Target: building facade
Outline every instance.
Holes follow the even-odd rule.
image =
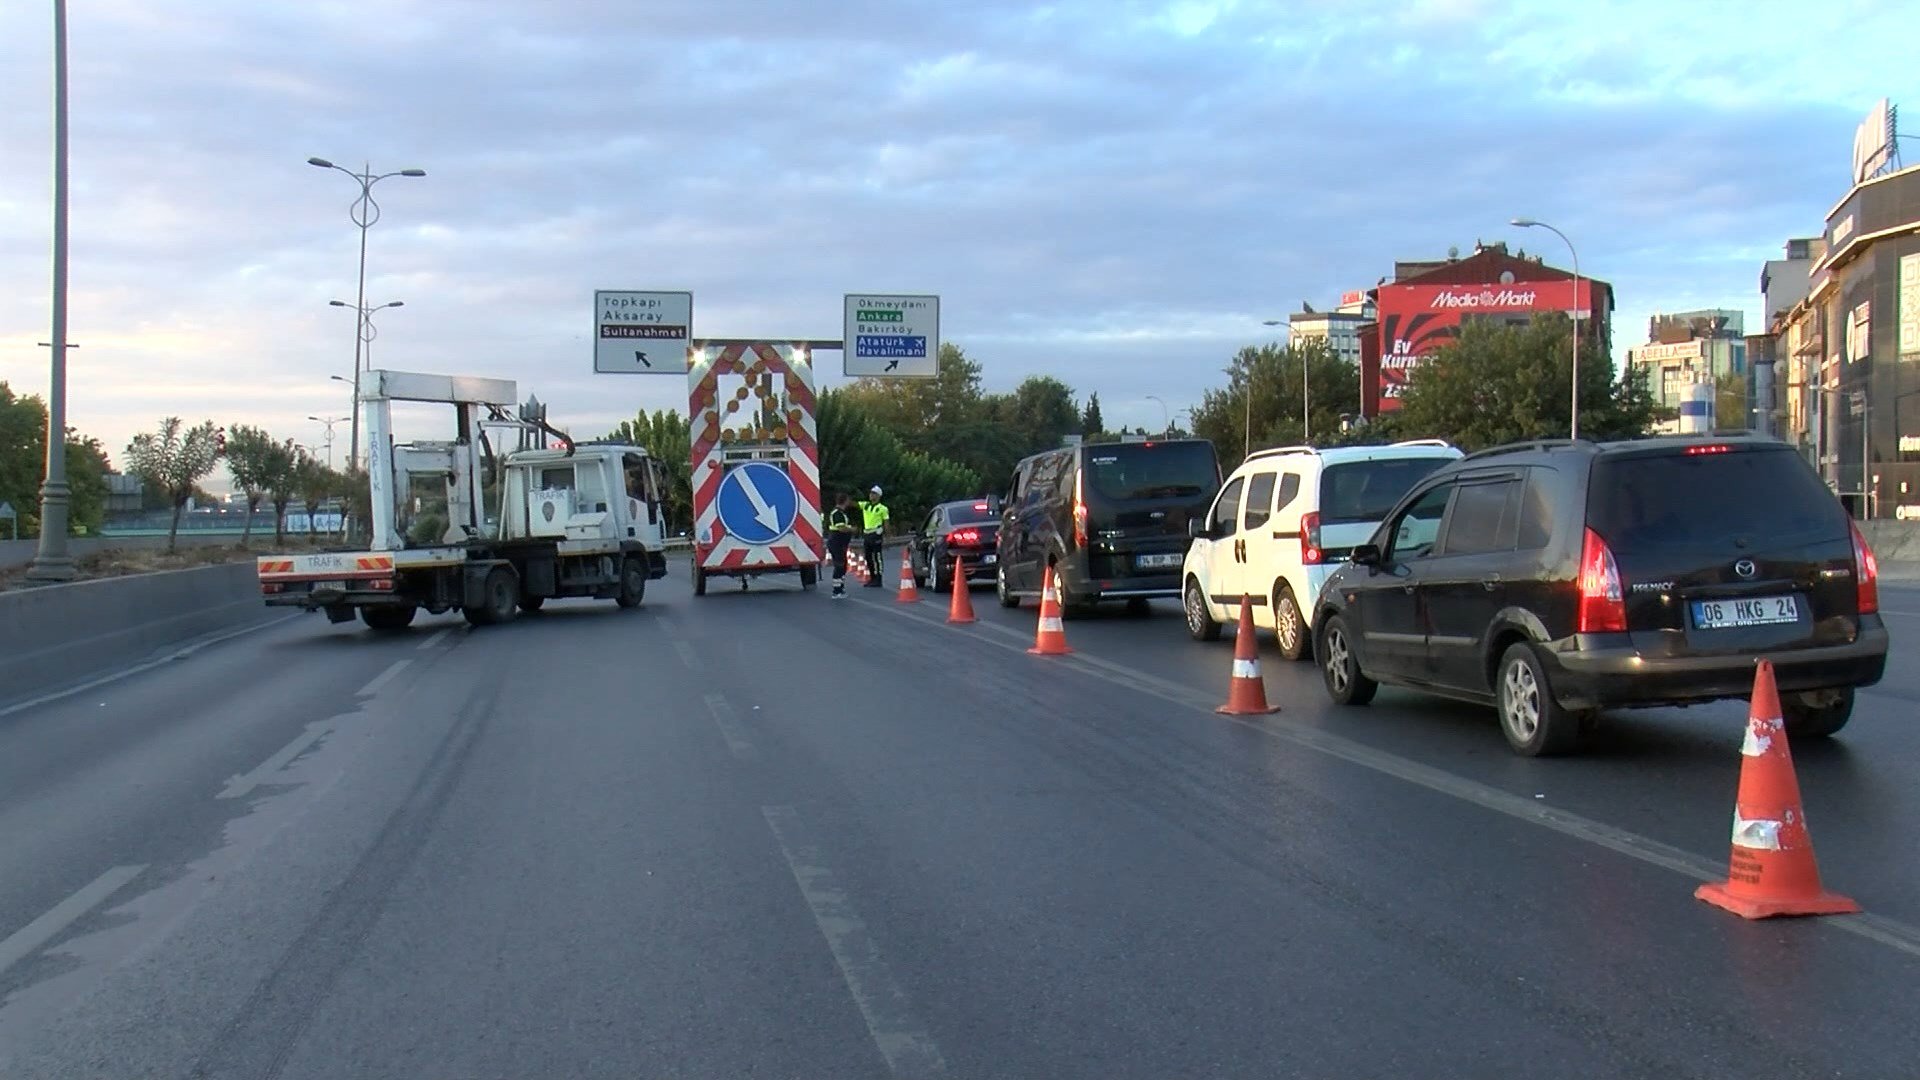
[[[1676,417],[1658,429],[1668,433],[1678,431],[1680,407],[1689,387],[1699,385],[1728,386],[1739,379],[1741,408],[1735,409],[1719,399],[1713,426],[1720,429],[1749,427],[1752,398],[1743,312],[1726,308],[1655,315],[1649,320],[1648,343],[1628,351],[1629,368],[1642,376],[1663,408]]]
[[[1309,304],[1302,304],[1302,310],[1289,316],[1289,345],[1297,345],[1312,341],[1324,341],[1335,356],[1357,366],[1361,358],[1361,329],[1373,320],[1373,306],[1363,290],[1351,290],[1343,294],[1340,305],[1332,311],[1317,311]]]
[[[1457,337],[1463,323],[1482,320],[1524,325],[1539,313],[1556,311],[1575,315],[1584,338],[1598,335],[1601,350],[1609,352],[1613,293],[1610,284],[1546,265],[1541,258],[1510,253],[1504,243],[1478,245],[1473,254],[1441,260],[1396,263],[1394,280],[1382,282],[1369,292],[1376,317],[1359,328],[1364,412],[1368,417],[1397,410],[1412,371]]]

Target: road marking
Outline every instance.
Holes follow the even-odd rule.
[[[385,670],[375,677],[358,691],[356,696],[364,697],[374,695],[412,663],[412,659],[402,659],[394,662]]]
[[[879,1051],[894,1077],[925,1077],[943,1074],[946,1066],[938,1048],[912,1014],[908,1002],[879,953],[877,944],[830,870],[823,865],[817,848],[806,841],[805,828],[793,806],[762,807],[762,812]]]
[[[696,672],[701,671],[701,665],[699,657],[690,644],[683,638],[675,636],[670,639],[671,646],[686,667]]]
[[[113,867],[24,927],[0,942],[0,974],[37,951],[73,923],[110,897],[144,871],[145,864]]]
[[[97,677],[68,688],[55,691],[0,708],[0,717],[4,717],[114,683],[175,661],[187,658],[204,649],[245,635],[267,630],[298,618],[297,614],[242,627],[229,632],[202,639],[170,653],[103,676]]]
[[[1055,658],[1052,662],[1080,668],[1084,672],[1161,699],[1366,768],[1586,842],[1699,881],[1721,880],[1726,876],[1726,865],[1653,839],[1380,750],[1334,733],[1271,721],[1215,714],[1213,698],[1184,685],[1081,652],[1072,656]],[[1858,936],[1920,958],[1920,929],[1882,916],[1850,915],[1824,918],[1819,924]],[[1025,635],[997,624],[983,622],[957,628],[967,633],[977,626],[1015,638],[1017,645],[972,634],[983,643],[1012,652],[1024,652]],[[887,610],[934,628],[948,625],[901,607],[882,606]]]
[[[756,757],[756,751],[741,725],[737,713],[722,695],[708,694],[704,698],[715,725],[735,757],[742,760],[750,760]]]
[[[308,724],[304,732],[248,773],[231,778],[217,798],[226,799],[242,797],[279,772],[296,757],[334,729],[331,721],[316,721]]]
[[[424,651],[434,647],[451,635],[453,627],[446,627],[437,631],[419,645],[418,649]]]
[[[1889,615],[1914,618],[1920,618],[1920,613],[1885,609],[1881,609],[1880,614],[1884,616]]]

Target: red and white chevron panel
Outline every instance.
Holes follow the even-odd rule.
[[[814,566],[824,557],[816,409],[811,357],[792,344],[769,342],[713,346],[697,341],[688,375],[696,565],[709,571]],[[728,450],[769,450],[784,454],[784,461],[759,455],[755,459],[784,467],[797,492],[798,509],[792,529],[768,544],[749,544],[726,532],[719,518],[717,500]]]

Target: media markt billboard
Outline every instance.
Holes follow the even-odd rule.
[[[692,326],[692,296],[691,292],[597,290],[595,296],[594,372],[599,373],[634,374],[688,374],[687,356]]]
[[[939,296],[927,295],[846,294],[844,300],[843,373],[849,377],[936,378],[939,349]]]
[[[1378,381],[1378,410],[1386,412],[1397,410],[1413,369],[1456,338],[1463,322],[1478,318],[1523,322],[1538,313],[1578,309],[1581,319],[1592,320],[1592,292],[1590,279],[1581,278],[1576,296],[1572,279],[1487,285],[1475,284],[1393,284],[1378,286],[1376,306],[1381,345]]]

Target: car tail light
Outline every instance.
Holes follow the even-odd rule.
[[[948,544],[969,545],[979,544],[980,535],[977,529],[971,528],[963,528],[948,534],[947,539]]]
[[[1088,512],[1083,495],[1083,474],[1076,472],[1075,479],[1075,498],[1073,510],[1074,526],[1074,538],[1076,547],[1083,549],[1088,546]]]
[[[1301,562],[1305,565],[1318,565],[1324,562],[1325,554],[1321,544],[1320,517],[1319,512],[1308,512],[1302,516],[1300,531]]]
[[[1877,560],[1856,522],[1850,523],[1856,572],[1857,596],[1857,612],[1862,615],[1878,613]]]
[[[1683,452],[1685,455],[1692,456],[1729,453],[1734,448],[1729,445],[1725,444],[1707,444],[1687,447]]]
[[[1626,630],[1626,614],[1621,580],[1614,557],[1599,535],[1588,528],[1585,532],[1578,583],[1578,614],[1576,631],[1582,633],[1618,632]]]

